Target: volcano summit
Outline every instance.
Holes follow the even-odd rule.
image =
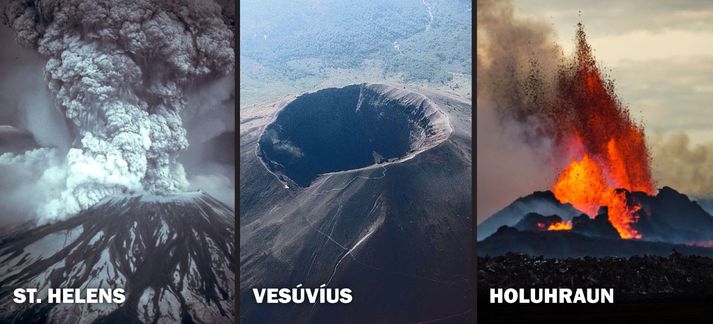
[[[552,192],[537,192],[518,199],[483,222],[478,227],[479,255],[501,255],[510,252],[516,252],[553,257],[608,256],[627,257],[637,255],[667,255],[674,249],[684,254],[713,256],[713,249],[705,248],[713,238],[713,217],[709,214],[695,201],[669,187],[661,187],[655,196],[642,192],[631,192],[621,189],[617,190],[625,199],[626,206],[639,206],[634,213],[637,221],[630,226],[643,236],[634,240],[620,236],[613,226],[609,208],[602,206],[596,215],[588,215],[573,208],[571,204],[558,201]],[[551,223],[570,224],[570,229],[552,230]]]
[[[43,226],[3,239],[0,244],[0,322],[23,323],[176,323],[234,323],[234,295],[233,290],[235,277],[234,224],[234,211],[222,203],[203,193],[193,192],[159,196],[130,196],[107,198],[96,205],[67,220]],[[122,304],[14,304],[12,290],[18,287],[31,287],[39,289],[38,297],[47,302],[47,288],[85,288],[126,289],[126,301]]]
[[[376,84],[362,84],[324,90],[285,99],[275,104],[261,104],[241,108],[240,194],[240,246],[241,322],[355,323],[428,321],[446,317],[465,322],[472,316],[471,241],[472,198],[467,188],[471,188],[471,102],[443,92]],[[298,304],[270,305],[257,304],[251,290],[255,288],[294,287],[300,284],[309,289],[324,284],[331,288],[350,288],[354,301],[344,305]]]
[[[406,160],[444,141],[452,131],[446,117],[431,100],[419,94],[383,85],[352,85],[342,88],[330,88],[302,95],[285,106],[278,114],[274,122],[267,126],[260,139],[260,155],[267,166],[283,180],[293,182],[302,187],[306,187],[321,174],[365,168]]]

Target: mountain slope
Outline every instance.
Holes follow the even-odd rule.
[[[561,217],[565,221],[569,220],[573,217],[582,214],[570,204],[563,204],[556,199],[551,191],[538,191],[524,197],[519,198],[501,210],[492,215],[477,226],[477,236],[478,240],[482,240],[496,232],[499,227],[504,225],[511,226],[515,225],[527,214],[531,212],[546,216],[556,215]]]
[[[467,323],[472,315],[471,247],[472,243],[471,218],[471,104],[457,97],[420,89],[418,93],[434,103],[448,118],[452,133],[434,146],[406,159],[372,165],[354,170],[321,174],[305,187],[295,186],[283,175],[272,174],[264,165],[256,152],[261,131],[271,120],[266,112],[274,113],[290,100],[274,105],[268,104],[254,110],[262,115],[240,114],[246,122],[241,124],[240,227],[241,321],[248,323],[276,322],[317,323],[356,323],[428,321],[446,317]],[[294,287],[300,284],[307,287],[326,286],[352,289],[353,301],[347,305],[316,305],[304,304],[264,305],[256,304],[251,289],[266,287]],[[372,87],[387,97],[372,103],[397,101],[390,90],[396,87]],[[401,128],[381,127],[381,131],[395,131]]]
[[[89,209],[65,221],[43,226],[3,239],[0,243],[0,322],[54,322],[67,323],[116,322],[128,323],[137,322],[172,323],[180,321],[202,323],[232,323],[234,319],[234,282],[235,278],[234,211],[205,193],[181,193],[164,196],[129,196],[106,199]],[[122,304],[16,304],[12,302],[12,290],[18,287],[34,287],[39,289],[38,298],[47,301],[47,288],[125,288],[127,301]]]

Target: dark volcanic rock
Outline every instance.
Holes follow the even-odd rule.
[[[666,256],[635,256],[630,258],[608,257],[597,258],[591,257],[559,259],[554,259],[510,253],[495,257],[478,257],[478,291],[482,298],[487,298],[486,293],[491,288],[553,288],[557,287],[598,288],[614,288],[617,302],[648,299],[692,298],[700,300],[713,297],[713,259],[699,256],[687,256],[674,252]]]
[[[642,235],[642,240],[654,242],[665,242],[675,244],[686,244],[713,240],[713,217],[709,214],[695,201],[669,187],[662,187],[657,194],[652,196],[642,192],[629,192],[623,189],[617,190],[624,194],[630,207],[639,206],[635,214],[639,219],[631,226]],[[571,205],[559,203],[552,193],[548,192],[536,192],[531,195],[516,200],[510,205],[492,216],[478,226],[478,239],[482,240],[487,237],[486,233],[494,231],[493,226],[500,226],[504,225],[513,226],[521,230],[534,230],[533,224],[517,223],[521,221],[532,223],[532,218],[528,220],[524,218],[529,213],[536,213],[542,215],[555,215],[560,217],[564,220],[572,220],[572,232],[592,237],[619,238],[618,234],[608,219],[606,207],[602,207],[597,216],[593,219],[576,211]],[[519,245],[523,242],[513,242],[512,245]],[[509,242],[500,242],[505,245]]]
[[[612,256],[627,257],[638,255],[666,255],[675,249],[685,254],[709,256],[713,258],[713,249],[659,242],[654,242],[635,240],[623,240],[618,237],[614,238],[598,237],[586,235],[572,231],[546,231],[542,232],[528,231],[518,231],[513,228],[502,227],[495,234],[477,243],[477,254],[483,256],[492,256],[503,255],[510,252],[521,253],[557,258],[593,256],[598,257]]]
[[[608,219],[608,207],[601,207],[598,213],[594,219],[592,219],[584,213],[572,219],[572,232],[583,234],[589,236],[602,237],[614,239],[618,239],[620,237],[617,231]]]
[[[438,110],[433,102],[424,96],[400,89],[379,85],[362,84],[338,88],[330,88],[302,95],[287,105],[279,112],[275,121],[266,127],[259,141],[261,158],[272,171],[285,176],[301,187],[309,186],[316,177],[325,173],[356,169],[406,158],[418,152],[434,146],[447,138],[451,131],[444,114]]]
[[[319,176],[307,186],[293,186],[286,180],[279,181],[255,154],[261,134],[256,128],[269,126],[267,117],[293,101],[260,105],[258,119],[241,124],[240,149],[240,320],[244,323],[398,323],[426,322],[447,318],[442,322],[469,323],[475,312],[472,308],[474,284],[472,276],[472,196],[469,189],[472,185],[472,143],[471,128],[472,108],[470,102],[447,94],[428,90],[404,90],[400,87],[367,84],[368,89],[379,93],[363,100],[360,113],[370,113],[364,120],[378,119],[383,109],[369,108],[368,100],[382,101],[384,110],[408,108],[414,113],[394,114],[383,112],[383,120],[369,124],[341,124],[346,130],[334,129],[332,135],[336,144],[343,135],[347,142],[364,140],[353,136],[370,132],[403,132],[401,117],[421,121],[421,103],[432,102],[445,116],[452,131],[446,139],[410,158],[366,168]],[[347,305],[312,304],[256,304],[251,288],[270,287],[294,287],[299,284],[312,289],[326,283],[329,288],[344,287],[352,288],[353,302]],[[310,118],[324,118],[323,122],[338,123],[339,116],[321,114]],[[369,164],[375,163],[372,154],[354,156]],[[343,113],[356,114],[358,99]],[[359,86],[350,87],[355,99],[359,97]],[[307,122],[289,127],[321,124]],[[326,107],[300,107],[306,109],[326,109]],[[323,136],[317,128],[314,136]],[[331,153],[343,152],[348,146]],[[354,129],[358,127],[387,129]],[[329,163],[339,161],[335,156]],[[397,123],[389,129],[390,122]]]
[[[528,213],[514,226],[516,229],[524,231],[528,230],[541,231],[547,230],[548,227],[553,224],[562,222],[562,218],[556,215],[546,216],[541,215],[537,213]]]
[[[480,240],[484,239],[495,232],[502,225],[513,226],[519,222],[525,215],[531,212],[537,213],[541,215],[557,215],[565,221],[569,220],[573,217],[581,214],[582,212],[577,210],[570,204],[563,204],[557,200],[551,191],[538,191],[524,197],[519,198],[509,205],[501,210],[497,212],[477,226],[477,239]]]
[[[627,193],[627,198],[638,203],[643,207],[638,211],[639,221],[634,226],[642,235],[644,239],[681,243],[709,240],[713,239],[713,217],[709,214],[696,202],[691,200],[686,196],[669,187],[662,187],[655,196],[650,196],[640,192]]]
[[[3,239],[0,244],[0,322],[33,323],[134,323],[138,322],[230,323],[234,323],[235,247],[235,226],[234,211],[205,193],[182,193],[165,196],[130,196],[107,199],[71,218],[57,223],[46,225]],[[48,304],[47,288],[123,288],[126,292],[126,302],[122,304]],[[18,287],[34,287],[39,289],[38,298],[43,299],[43,304],[17,304],[12,301],[12,290]]]
[[[713,238],[713,218],[702,209],[696,202],[668,187],[663,187],[655,197],[638,191],[633,193],[620,189],[626,196],[630,206],[637,204],[641,207],[637,212],[638,222],[633,225],[643,236],[643,240],[622,240],[608,218],[606,207],[602,207],[594,219],[582,214],[572,219],[572,231],[537,231],[537,222],[549,224],[560,219],[556,215],[547,217],[532,213],[526,214],[515,228],[521,230],[500,230],[492,236],[478,242],[478,255],[502,255],[508,252],[514,252],[551,257],[595,256],[616,256],[627,257],[637,255],[667,255],[674,248],[685,254],[713,256],[713,250],[701,247],[689,246],[692,242],[705,242]],[[550,201],[548,206],[553,206],[554,196],[535,193],[526,200],[531,202],[535,197],[540,196],[540,201]],[[513,215],[523,206],[522,197],[505,209],[513,209],[506,214]],[[524,205],[537,209],[538,204]],[[492,217],[504,217],[501,213]]]
[[[572,228],[570,232],[596,237],[602,237],[614,239],[619,238],[619,234],[608,219],[607,211],[607,207],[601,207],[597,216],[593,219],[585,214],[581,214],[571,219]],[[519,231],[547,231],[550,226],[554,224],[563,222],[562,218],[556,215],[544,216],[537,213],[528,213],[513,227]],[[499,228],[499,231],[505,228],[511,228],[505,225]]]

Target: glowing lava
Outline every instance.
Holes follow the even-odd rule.
[[[576,208],[586,213],[591,217],[595,216],[599,206],[608,206],[608,216],[610,221],[619,233],[620,237],[626,239],[642,237],[631,225],[638,220],[635,212],[641,207],[636,204],[629,206],[625,194],[616,190],[618,186],[610,184],[617,179],[608,178],[600,166],[586,153],[582,159],[573,161],[563,170],[553,188],[554,195],[562,202],[570,203]],[[571,223],[568,228],[561,226],[553,228],[554,223],[547,230],[562,230],[571,229]]]
[[[572,229],[572,225],[571,221],[566,221],[568,222],[557,222],[550,225],[547,230],[550,231],[555,231],[570,230]]]
[[[572,65],[563,67],[559,74],[558,103],[556,122],[557,141],[564,155],[569,157],[569,164],[562,170],[553,186],[555,197],[563,203],[570,203],[593,218],[600,206],[608,206],[608,218],[623,239],[641,238],[641,234],[632,226],[638,219],[635,212],[641,207],[636,203],[627,201],[625,193],[616,189],[621,188],[631,192],[640,191],[653,194],[654,188],[650,170],[650,156],[645,140],[643,126],[632,121],[627,108],[621,104],[614,91],[613,82],[604,78],[596,65],[580,23],[577,33],[577,45],[576,58]]]

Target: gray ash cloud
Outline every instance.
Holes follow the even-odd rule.
[[[66,155],[65,169],[56,176],[63,178],[63,188],[38,212],[46,219],[58,218],[87,208],[109,195],[132,192],[165,193],[179,191],[187,187],[185,171],[177,159],[180,152],[189,146],[181,115],[188,103],[187,92],[199,85],[232,73],[234,69],[234,38],[231,19],[225,16],[225,9],[213,1],[131,1],[95,0],[39,1],[14,0],[3,7],[3,22],[12,29],[19,43],[35,50],[46,58],[45,75],[50,93],[71,126],[74,138],[72,147]]]

